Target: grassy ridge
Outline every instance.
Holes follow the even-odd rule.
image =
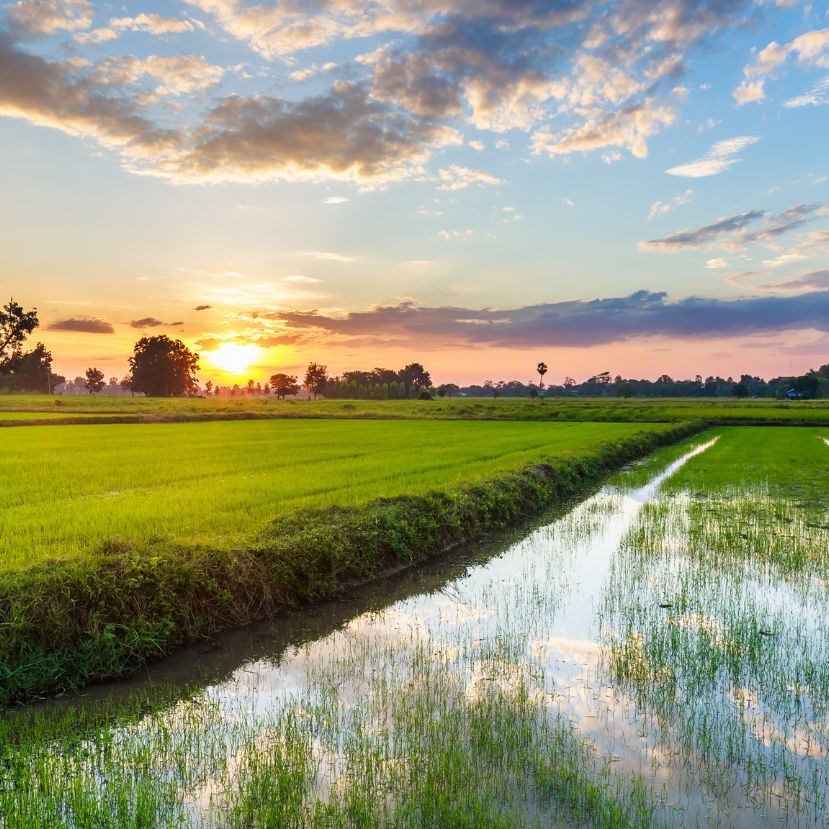
[[[126,673],[148,658],[156,657],[187,641],[291,607],[332,596],[352,582],[373,578],[395,567],[407,565],[487,531],[507,525],[584,490],[610,470],[697,430],[698,425],[646,428],[566,457],[552,457],[545,463],[432,494],[380,500],[351,508],[309,508],[280,517],[249,542],[231,547],[206,543],[146,545],[137,550],[126,544],[104,544],[88,555],[0,573],[0,704],[74,688],[96,679]]]
[[[180,399],[89,397],[74,396],[57,398],[44,395],[0,395],[0,426],[19,426],[23,422],[80,422],[87,418],[104,422],[276,418],[341,418],[581,421],[673,422],[703,419],[712,423],[740,423],[829,424],[829,400],[799,401],[680,398],[639,399],[593,398],[546,399],[542,401],[511,398],[460,398],[412,401],[287,400],[231,398],[194,398]]]

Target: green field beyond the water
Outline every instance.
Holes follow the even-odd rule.
[[[23,419],[40,420],[61,418],[72,419],[94,417],[124,420],[139,419],[199,419],[240,417],[313,418],[444,419],[667,422],[703,420],[719,423],[764,422],[829,424],[829,400],[787,401],[768,399],[739,400],[732,398],[550,398],[542,400],[523,398],[437,398],[431,401],[409,400],[299,400],[278,401],[271,398],[181,398],[171,399],[92,396],[0,395],[0,425],[13,425]]]
[[[653,427],[636,424],[580,424],[303,420],[137,425],[87,425],[20,428],[0,431],[0,568],[15,568],[49,558],[75,556],[114,539],[140,547],[168,542],[203,543],[215,549],[255,535],[271,519],[299,508],[359,504],[378,498],[443,490],[552,457],[564,458]]]

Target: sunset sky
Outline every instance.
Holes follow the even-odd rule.
[[[73,377],[92,365],[121,378],[136,338],[160,332],[179,337],[201,354],[201,380],[264,379],[276,370],[300,373],[310,359],[327,363],[331,372],[423,361],[437,382],[532,378],[537,360],[549,363],[548,382],[607,371],[635,377],[796,373],[829,362],[829,14],[827,2],[707,0],[293,0],[257,4],[226,0],[114,5],[83,0],[17,0],[0,10],[0,293],[40,312],[39,338],[53,351],[56,370]]]

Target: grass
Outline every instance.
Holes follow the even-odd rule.
[[[94,679],[122,674],[186,641],[297,605],[334,595],[349,584],[413,562],[573,496],[609,470],[697,428],[619,424],[372,423],[303,421],[287,423],[224,423],[58,427],[14,432],[27,438],[5,446],[0,456],[2,475],[16,484],[4,492],[3,522],[15,531],[4,534],[5,566],[0,573],[0,703],[72,688]]]
[[[546,457],[569,458],[609,441],[624,439],[644,428],[633,424],[450,423],[293,421],[146,425],[66,426],[16,431],[13,438],[0,441],[0,479],[8,483],[0,494],[0,569],[15,569],[55,557],[65,560],[113,544],[160,547],[174,542],[230,548],[262,530],[269,521],[299,509],[359,505],[383,496],[418,495],[476,481],[522,468]]]
[[[435,419],[667,422],[703,420],[713,423],[754,423],[829,424],[829,400],[797,401],[688,398],[632,399],[602,398],[552,398],[541,401],[507,398],[458,398],[423,401],[276,400],[239,398],[198,398],[170,399],[92,396],[0,395],[0,425],[18,425],[22,416],[38,420],[40,413],[59,413],[61,418],[70,421],[84,417],[130,421],[136,418],[155,420],[244,418],[330,418]]]
[[[826,793],[829,789],[829,735],[825,726],[829,712],[829,637],[823,622],[829,612],[829,449],[823,443],[826,430],[756,429],[723,430],[715,449],[690,461],[668,484],[664,496],[646,507],[615,564],[605,600],[603,624],[608,631],[608,664],[617,681],[660,721],[666,735],[686,761],[704,762],[710,780],[735,779],[751,799],[770,811],[779,809],[799,825],[826,825]]]
[[[329,827],[533,827],[825,826],[829,820],[829,631],[829,556],[791,554],[811,546],[825,553],[829,539],[825,478],[829,450],[817,429],[725,429],[715,431],[716,444],[691,458],[687,452],[713,435],[665,447],[623,473],[587,501],[435,590],[354,616],[324,636],[245,663],[223,681],[169,691],[151,688],[120,701],[66,702],[9,713],[0,721],[0,829],[91,829],[103,825],[117,829]],[[334,512],[335,537],[354,532],[357,511]],[[516,478],[502,477],[486,509],[517,501],[503,490]],[[687,462],[657,491],[652,477],[680,457]],[[754,514],[734,509],[740,500],[754,505]],[[534,490],[529,478],[520,478],[526,497]],[[419,509],[397,528],[424,516]],[[788,542],[766,544],[771,534]]]

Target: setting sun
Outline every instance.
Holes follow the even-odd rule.
[[[224,342],[214,351],[205,353],[205,356],[213,366],[229,374],[241,374],[247,371],[250,367],[261,355],[263,351],[260,347],[254,344],[241,344],[233,342]]]

